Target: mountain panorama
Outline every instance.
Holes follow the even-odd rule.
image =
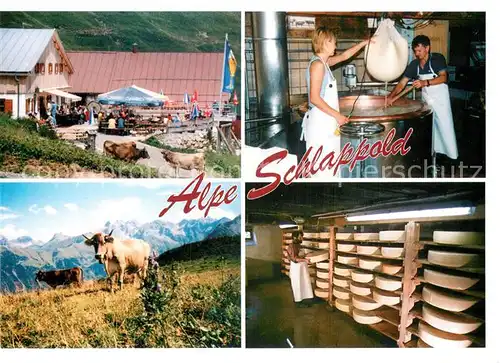
[[[62,269],[79,266],[83,269],[85,280],[97,279],[105,276],[104,268],[95,260],[93,248],[84,244],[84,238],[81,234],[76,236],[68,236],[57,232],[49,241],[45,242],[35,240],[29,236],[24,236],[13,240],[9,240],[0,235],[0,291],[15,291],[21,289],[32,289],[38,287],[34,277],[39,269],[43,270]],[[159,254],[186,244],[226,236],[240,236],[241,215],[231,220],[227,218],[218,219],[206,218],[194,220],[183,220],[178,223],[174,223],[157,220],[143,224],[133,221],[124,221],[106,222],[101,231],[108,234],[113,229],[113,236],[121,238],[132,238],[143,239],[151,245],[152,250]],[[84,235],[91,237],[96,231],[89,231]]]

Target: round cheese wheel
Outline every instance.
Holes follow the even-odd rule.
[[[357,271],[353,270],[352,272],[351,270],[351,277],[353,281],[363,283],[367,283],[372,281],[374,277],[374,275],[366,272]]]
[[[283,258],[282,260],[285,264],[289,264],[290,262],[290,260],[286,258]]]
[[[429,250],[428,255],[428,260],[430,263],[442,266],[458,268],[467,266],[470,267],[478,267],[484,265],[480,255],[476,254],[458,252],[454,252],[433,250]]]
[[[378,240],[379,234],[377,233],[354,233],[353,237],[355,241],[356,240],[360,241],[373,240]]]
[[[316,268],[321,269],[328,270],[329,268],[329,262],[318,262],[320,263],[316,263]]]
[[[285,273],[284,271],[285,275],[289,276],[289,271],[285,271]]]
[[[301,246],[304,247],[317,247],[317,243],[313,241],[305,240],[303,242],[302,240]]]
[[[352,298],[352,305],[359,310],[368,311],[374,310],[382,306],[382,304],[371,299],[363,296],[353,295]]]
[[[403,266],[388,264],[382,264],[381,271],[382,272],[391,275],[395,275],[402,271],[403,270]]]
[[[320,232],[319,234],[319,238],[322,239],[329,239],[330,237],[330,233],[328,232]]]
[[[455,348],[464,348],[469,346],[473,343],[468,337],[464,336],[441,331],[421,321],[420,321],[418,329],[419,333],[419,336],[424,342],[433,347],[440,348],[438,347]]]
[[[405,240],[405,231],[403,230],[393,230],[389,231],[380,231],[379,234],[379,240],[382,241],[387,241],[404,242]]]
[[[317,248],[324,249],[329,249],[329,242],[321,242],[317,243]]]
[[[317,287],[323,289],[328,289],[329,287],[328,280],[321,279],[317,278],[315,282]]]
[[[373,289],[373,299],[378,302],[382,304],[392,306],[398,304],[400,301],[400,296],[396,294],[382,290],[378,289]]]
[[[377,316],[355,308],[354,307],[352,313],[355,321],[361,324],[374,324],[378,323],[382,321],[382,319],[378,317]]]
[[[292,238],[292,233],[285,233],[282,235],[286,238]]]
[[[338,310],[345,312],[350,313],[350,312],[352,308],[351,301],[349,300],[336,299],[335,301],[335,305]]]
[[[430,284],[447,288],[457,290],[464,290],[468,289],[476,284],[480,279],[475,278],[453,275],[429,269],[424,269],[424,280]]]
[[[340,276],[350,276],[351,274],[351,269],[349,268],[339,266],[335,266],[334,269],[334,273]]]
[[[356,249],[356,245],[348,244],[338,244],[337,246],[337,250],[340,252],[350,252]]]
[[[388,291],[395,291],[402,288],[402,281],[383,277],[381,276],[376,276],[375,279],[375,286],[383,290]]]
[[[385,257],[396,258],[404,256],[404,248],[392,247],[381,247],[381,255]]]
[[[351,265],[357,265],[358,263],[358,258],[356,257],[347,256],[343,256],[339,255],[337,258],[338,262]]]
[[[290,244],[294,241],[291,239],[286,239],[285,242],[286,244]]]
[[[379,247],[373,246],[362,246],[358,245],[357,248],[357,252],[358,254],[371,255],[379,252]]]
[[[310,253],[315,252],[315,250],[304,248],[303,251],[305,255],[309,254]]]
[[[327,299],[328,299],[328,289],[323,289],[317,288],[314,290],[315,296],[316,296],[320,298]]]
[[[382,264],[381,261],[373,260],[367,260],[359,258],[359,265],[360,267],[365,269],[374,270]]]
[[[351,282],[350,285],[350,290],[353,294],[363,296],[367,296],[371,294],[371,289],[369,286],[365,286],[360,284],[356,282]]]
[[[334,287],[333,290],[333,296],[337,298],[337,299],[346,300],[350,299],[351,295],[349,291],[342,288],[336,287]]]
[[[352,233],[339,232],[338,234],[337,232],[335,236],[336,240],[347,240],[352,239],[353,235]]]
[[[304,239],[307,238],[315,239],[319,237],[317,236],[320,235],[316,232],[304,232],[303,237]]]
[[[328,280],[329,276],[329,271],[327,270],[323,270],[317,269],[316,272],[316,276],[321,279],[325,279]]]
[[[454,245],[484,245],[485,241],[485,237],[484,233],[476,232],[449,231],[448,231],[433,231],[433,241],[437,243],[447,244]]]
[[[285,269],[290,270],[290,265],[289,264],[285,264]]]
[[[483,323],[479,320],[472,317],[461,315],[436,308],[424,303],[422,311],[423,320],[430,325],[440,330],[451,333],[458,334],[467,334],[479,328]]]
[[[460,312],[465,310],[471,307],[480,300],[471,296],[454,293],[450,292],[445,292],[435,288],[425,285],[422,291],[422,296],[424,301],[436,307],[446,310],[456,312]]]
[[[347,278],[345,278],[338,276],[333,276],[333,284],[336,286],[345,288],[349,288],[349,281],[351,281]]]
[[[306,255],[306,259],[307,257],[311,263],[316,263],[324,261],[328,259],[329,257],[329,252],[327,251],[316,251],[309,253]]]

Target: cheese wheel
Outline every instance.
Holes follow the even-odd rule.
[[[381,247],[381,255],[385,257],[396,258],[404,256],[404,248],[392,247]]]
[[[435,288],[425,285],[422,291],[422,296],[424,301],[436,307],[446,310],[456,312],[460,312],[465,310],[471,307],[479,301],[477,298],[465,295],[449,292],[445,292]]]
[[[469,346],[473,343],[468,337],[461,335],[444,332],[433,327],[421,321],[420,322],[418,328],[419,336],[424,342],[433,347],[440,348],[438,347],[455,348],[464,348]]]
[[[309,238],[314,239],[318,238],[318,236],[319,234],[315,232],[304,232],[303,237],[304,239]]]
[[[371,299],[363,296],[353,295],[352,298],[352,305],[359,310],[368,311],[374,310],[382,306],[382,304]]]
[[[285,264],[285,269],[290,270],[290,265],[289,264]]]
[[[347,240],[352,239],[353,235],[352,233],[339,232],[338,234],[337,232],[335,236],[336,240]]]
[[[428,261],[433,264],[448,267],[458,268],[467,266],[470,267],[478,267],[484,264],[479,254],[475,254],[458,252],[441,251],[433,250],[429,250],[428,255]]]
[[[318,244],[318,248],[323,249],[329,249],[329,242],[319,242]]]
[[[382,272],[391,275],[395,275],[402,271],[403,270],[403,266],[388,264],[382,264],[381,271]]]
[[[478,328],[482,325],[481,321],[472,317],[460,315],[433,307],[427,304],[424,304],[422,311],[423,320],[430,325],[440,330],[451,333],[458,334],[466,334],[470,333]]]
[[[345,278],[338,276],[333,276],[333,284],[336,286],[345,288],[349,288],[349,281],[351,281],[347,278]]]
[[[337,246],[337,250],[340,252],[350,252],[356,249],[356,245],[348,244],[338,244]]]
[[[381,261],[375,260],[367,260],[359,258],[359,267],[366,269],[373,270],[374,270],[382,264]]]
[[[382,290],[378,289],[373,289],[373,299],[378,302],[382,304],[392,306],[398,304],[400,301],[400,296],[396,294]]]
[[[355,308],[354,307],[352,313],[355,321],[361,324],[374,324],[378,323],[382,321],[382,319],[378,317],[377,316]]]
[[[375,279],[375,286],[383,290],[388,291],[395,291],[402,288],[402,281],[393,279],[386,278],[381,276],[376,276]]]
[[[289,264],[290,262],[290,260],[286,258],[283,258],[282,260],[285,264]]]
[[[403,230],[393,230],[389,231],[380,231],[379,234],[379,240],[382,241],[390,241],[401,242],[405,242],[405,236],[406,238],[405,231]]]
[[[429,283],[434,285],[456,290],[464,290],[468,289],[476,284],[479,280],[478,278],[474,278],[454,275],[428,269],[424,269],[424,280]]]
[[[311,263],[316,263],[324,261],[328,259],[329,258],[329,254],[328,251],[315,251],[306,255],[306,259],[307,257]]]
[[[311,250],[311,249],[304,248],[303,251],[305,255],[309,254],[310,253],[315,252],[315,250]]]
[[[285,242],[286,244],[290,244],[294,241],[291,239],[286,239]]]
[[[379,247],[373,246],[362,246],[358,245],[357,248],[357,252],[358,254],[371,255],[376,253],[379,252]]]
[[[288,276],[289,276],[289,271],[285,271],[284,274]]]
[[[328,232],[320,232],[319,234],[319,238],[322,239],[329,239],[330,237],[330,233]]]
[[[351,269],[349,268],[339,266],[335,266],[334,269],[334,273],[340,276],[350,276],[351,274]]]
[[[351,273],[351,277],[353,281],[363,283],[367,283],[372,281],[374,277],[374,275],[370,273],[358,271],[353,270]]]
[[[329,262],[318,262],[320,263],[316,263],[316,268],[321,269],[328,270],[329,268]]]
[[[329,276],[329,271],[327,270],[323,270],[317,269],[316,272],[316,276],[321,279],[325,279],[328,280]]]
[[[360,241],[373,240],[378,240],[379,234],[377,233],[354,233],[353,237],[355,241],[356,240]]]
[[[317,287],[323,289],[328,289],[329,287],[328,280],[321,279],[317,278],[315,282]]]
[[[304,247],[317,247],[317,243],[313,241],[305,240],[303,242],[302,240],[301,246]]]
[[[340,256],[340,255],[337,257],[338,261],[338,262],[346,264],[355,265],[359,264],[358,263],[358,259],[357,257],[345,256]]]
[[[485,241],[485,237],[484,233],[476,232],[447,231],[433,231],[433,241],[437,243],[447,244],[454,245],[484,245]]]
[[[328,289],[323,289],[317,288],[314,290],[315,296],[316,296],[320,298],[327,299],[328,299]]]
[[[285,233],[282,235],[286,238],[292,238],[292,233]]]
[[[345,312],[350,313],[352,306],[350,300],[335,299],[335,305],[338,310]]]
[[[356,282],[351,282],[350,285],[350,290],[353,294],[363,296],[367,296],[371,294],[371,289],[369,286],[365,286],[360,284]]]
[[[342,288],[336,287],[334,287],[333,290],[333,296],[337,298],[338,299],[345,300],[350,299],[351,295],[349,291]]]

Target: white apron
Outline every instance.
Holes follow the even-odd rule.
[[[448,86],[444,83],[436,85],[432,85],[422,88],[422,94],[425,101],[433,109],[433,152],[447,155],[450,159],[457,159],[458,155],[457,145],[452,114]],[[431,74],[420,75],[419,71],[420,67],[417,63],[417,77],[421,80],[430,80],[438,76],[432,69],[430,57],[429,60],[429,66]]]
[[[295,302],[299,302],[305,299],[311,299],[314,297],[312,288],[311,281],[309,274],[307,262],[300,262],[296,263],[290,260],[290,274],[289,272],[294,299]]]
[[[335,130],[339,127],[335,118],[323,112],[318,107],[314,107],[307,111],[302,122],[302,131],[301,140],[306,140],[306,150],[313,147],[310,159],[314,157],[316,150],[323,145],[323,150],[319,160],[322,160],[330,151],[335,151],[335,159],[339,156],[341,149],[341,139],[340,135],[335,135]],[[323,98],[326,103],[332,108],[339,112],[339,104],[336,79],[334,77],[330,69],[324,61],[320,59],[324,65],[326,70],[326,76],[330,78],[325,90]],[[312,178],[323,177],[334,177],[332,169],[323,171],[319,171],[315,174],[311,176]]]

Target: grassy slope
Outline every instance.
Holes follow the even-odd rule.
[[[131,318],[141,316],[143,309],[138,289],[128,284],[124,289],[111,294],[101,285],[96,284],[88,286],[5,295],[0,295],[0,347],[34,347],[43,348],[68,347],[76,348],[93,347],[137,347],[135,337],[137,333],[129,324]],[[217,325],[217,329],[225,329],[219,325],[202,317],[211,309],[221,309],[217,302],[220,292],[228,288],[220,286],[232,275],[234,279],[231,290],[234,302],[233,313],[239,315],[239,277],[240,271],[239,260],[233,259],[230,263],[213,260],[209,266],[204,267],[195,261],[180,264],[177,269],[180,279],[176,296],[169,304],[169,313],[163,322],[161,331],[155,333],[155,339],[165,339],[161,346],[178,347],[204,346],[203,337],[209,327]],[[202,314],[196,317],[193,311],[197,311]],[[193,325],[197,330],[186,330]],[[233,331],[239,331],[240,327],[233,327]],[[150,346],[160,346],[151,342]],[[197,296],[192,291],[197,291]]]

